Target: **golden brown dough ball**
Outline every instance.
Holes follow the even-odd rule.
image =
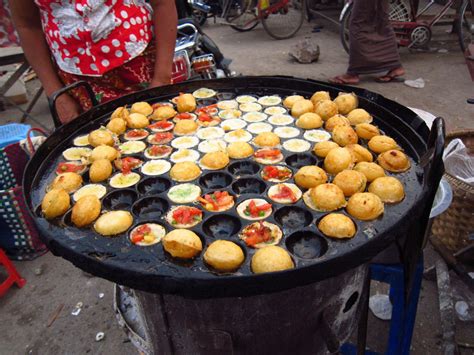
[[[97,196],[93,195],[87,195],[80,198],[75,204],[72,209],[71,220],[77,227],[83,227],[88,225],[95,221],[99,217],[101,210],[101,203]]]
[[[117,211],[113,211],[107,212],[103,214],[98,218],[94,224],[94,228],[96,232],[104,236],[109,236],[109,237],[118,235],[126,231],[133,223],[133,218],[130,212],[126,211],[119,210]]]
[[[204,258],[205,262],[213,268],[220,271],[227,272],[233,271],[239,268],[245,259],[244,254],[241,248],[236,244],[232,242],[224,240],[217,240],[211,243],[204,254]]]
[[[355,130],[358,135],[361,139],[364,139],[369,140],[375,136],[380,135],[381,135],[380,130],[374,125],[367,123],[360,123],[362,124],[358,124],[355,126]]]
[[[341,146],[346,146],[350,144],[356,144],[358,141],[358,137],[356,133],[351,126],[342,126],[340,125],[335,127],[334,128],[332,132],[332,138],[334,142]]]
[[[363,173],[353,170],[344,170],[337,174],[332,182],[336,185],[341,189],[346,197],[349,197],[358,192],[363,192],[366,187],[367,179]]]
[[[325,158],[331,149],[338,148],[339,146],[338,144],[332,141],[322,141],[324,142],[320,142],[316,143],[313,149],[313,153],[319,157]]]
[[[185,112],[193,112],[196,108],[196,100],[192,94],[181,94],[177,99],[177,108],[178,112],[182,113]]]
[[[251,263],[251,268],[253,272],[257,274],[271,272],[280,271],[294,268],[294,264],[292,259],[288,252],[284,249],[280,247],[276,246],[269,246],[264,248],[258,249],[252,258]]]
[[[68,193],[63,189],[53,189],[46,193],[42,201],[41,208],[45,218],[50,219],[63,215],[70,207],[70,197]]]
[[[89,133],[88,138],[89,144],[95,147],[102,145],[114,146],[114,140],[112,135],[108,130],[101,128],[103,129],[98,129],[93,131]]]
[[[360,220],[366,221],[375,219],[382,215],[384,211],[384,207],[383,203],[378,196],[372,193],[368,192],[361,193],[357,193],[350,197],[346,209],[349,214],[354,217]]]
[[[338,108],[339,113],[345,115],[357,108],[358,104],[358,100],[357,96],[353,93],[340,93],[334,100]]]
[[[229,164],[229,158],[228,153],[220,151],[216,151],[218,152],[213,152],[207,153],[202,157],[201,162],[202,166],[203,166],[211,170],[217,170],[222,169]]]
[[[96,160],[91,164],[89,172],[90,181],[94,183],[100,182],[105,180],[109,178],[111,176],[113,169],[111,161],[107,159],[98,159],[100,160]]]
[[[197,131],[198,127],[199,127],[197,123],[193,120],[179,120],[175,125],[174,129],[174,133],[177,135],[187,135],[192,134]]]
[[[138,113],[133,113],[129,115],[129,117],[125,120],[127,121],[127,125],[129,128],[136,129],[146,128],[150,123],[149,119],[145,115]]]
[[[314,111],[317,114],[325,121],[339,113],[338,110],[337,106],[333,101],[329,100],[323,100],[316,103]]]
[[[284,107],[288,108],[286,109],[291,109],[295,102],[299,101],[300,100],[304,100],[304,97],[300,95],[292,95],[287,97],[286,97],[283,102]]]
[[[154,111],[151,117],[154,120],[165,120],[173,118],[177,113],[174,109],[174,108],[170,106],[164,105],[165,106],[161,106],[154,110]]]
[[[174,180],[180,182],[184,182],[193,180],[197,178],[201,173],[200,169],[195,163],[191,162],[179,162],[172,167],[170,171],[170,177]]]
[[[111,161],[112,161],[119,157],[119,151],[112,147],[103,145],[95,148],[93,150],[90,156],[89,160],[92,162],[102,159],[107,159]]]
[[[329,92],[325,91],[316,91],[312,96],[310,100],[312,101],[314,106],[316,106],[318,102],[325,100],[331,100],[331,98]]]
[[[358,162],[354,168],[355,171],[358,171],[362,173],[366,176],[368,182],[371,182],[376,179],[376,178],[385,176],[385,172],[383,168],[379,165],[375,163],[371,162]]]
[[[402,183],[397,179],[393,177],[379,177],[372,182],[369,186],[368,191],[375,194],[385,203],[397,203],[403,200],[405,196],[404,187]]]
[[[352,153],[346,148],[332,148],[328,153],[324,161],[324,169],[330,174],[336,174],[344,170],[353,168],[354,163],[354,159]]]
[[[319,211],[333,211],[341,208],[345,206],[346,202],[343,191],[336,185],[329,183],[325,183],[327,184],[322,184],[310,189],[309,192],[309,202],[306,198],[305,203],[309,203],[309,207],[310,207]]]
[[[407,156],[403,152],[396,150],[390,150],[383,153],[378,156],[377,161],[381,167],[388,171],[397,173],[407,171],[410,167],[410,162]]]
[[[131,107],[130,113],[138,113],[147,116],[153,113],[153,109],[151,105],[149,103],[145,102],[135,102]]]
[[[54,179],[49,189],[64,189],[68,193],[74,192],[79,189],[82,185],[83,181],[82,176],[74,172],[67,172],[59,175]]]
[[[378,135],[380,136],[375,136],[370,139],[368,143],[369,149],[376,153],[382,153],[389,150],[393,149],[397,149],[399,148],[395,140],[392,138],[388,136],[382,135]]]
[[[115,119],[111,119],[109,123],[107,124],[106,128],[110,131],[118,135],[122,134],[126,131],[127,125],[126,121],[124,119],[118,118],[113,118]]]
[[[295,183],[300,187],[307,189],[314,187],[327,182],[328,177],[325,171],[319,167],[314,165],[315,166],[305,166],[299,169],[294,176]]]
[[[341,125],[346,126],[350,126],[350,123],[348,119],[344,116],[340,114],[330,117],[325,123],[325,128],[327,131],[332,132],[336,126]]]
[[[313,104],[310,100],[302,99],[304,100],[299,100],[294,103],[291,109],[291,115],[296,118],[298,118],[302,115],[309,112],[312,112],[314,108]]]
[[[354,126],[358,124],[365,123],[371,123],[373,119],[371,115],[365,110],[360,108],[357,108],[348,113],[347,117],[352,125]]]
[[[354,160],[356,163],[364,161],[368,162],[372,162],[373,158],[372,154],[369,150],[362,146],[358,144],[351,144],[346,146],[351,152],[354,156]]]
[[[127,108],[125,106],[123,107],[119,107],[113,112],[111,116],[111,120],[115,118],[118,118],[125,119],[129,116],[129,112]]]
[[[254,142],[257,146],[262,147],[269,147],[271,148],[279,145],[280,144],[280,140],[279,136],[272,132],[264,132],[259,134],[255,137]]]
[[[350,218],[343,214],[337,213],[330,213],[321,219],[318,225],[319,230],[325,235],[332,238],[344,239],[345,238],[352,238],[356,232],[356,228],[354,222]]]
[[[175,229],[170,232],[166,234],[162,241],[164,249],[173,257],[183,259],[191,259],[197,256],[201,252],[203,248],[201,240],[197,234],[189,230],[185,229]]]
[[[314,129],[322,127],[323,122],[320,116],[315,113],[311,112],[308,112],[303,114],[298,118],[296,122],[296,126],[303,129]]]
[[[230,143],[227,147],[227,152],[230,158],[235,159],[241,159],[246,158],[253,155],[254,151],[254,150],[250,144],[246,142],[232,142],[234,143]]]

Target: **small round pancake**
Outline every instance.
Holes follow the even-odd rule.
[[[247,126],[247,131],[254,134],[258,134],[266,132],[271,132],[273,128],[273,126],[267,123],[261,122],[257,122],[259,123],[252,123]]]
[[[340,114],[336,114],[336,115],[329,118],[325,123],[324,127],[328,132],[332,132],[336,126],[341,125],[346,126],[350,126],[350,121],[344,116]]]
[[[294,127],[279,127],[275,128],[274,132],[278,137],[283,138],[292,138],[296,137],[300,134],[300,130]]]
[[[151,134],[151,135],[147,137],[147,142],[153,145],[163,145],[169,143],[174,137],[173,133],[171,132],[159,132],[157,133]]]
[[[241,117],[242,116],[242,112],[240,110],[234,109],[226,109],[228,110],[223,110],[218,113],[218,115],[221,119],[225,120],[230,119],[237,119]]]
[[[283,234],[280,228],[275,224],[264,221],[256,222],[246,226],[239,235],[239,238],[245,242],[247,246],[252,248],[259,249],[270,246],[276,245],[282,240]],[[255,233],[261,238],[261,233],[258,232],[263,231],[261,230],[270,232],[267,235],[268,240],[255,243]]]
[[[373,158],[372,154],[369,150],[362,146],[358,144],[350,144],[345,147],[349,149],[354,157],[354,162],[356,163],[364,161],[368,162],[372,162]]]
[[[207,88],[201,88],[199,89],[194,91],[192,94],[195,98],[200,99],[205,99],[213,97],[217,94],[217,92],[211,89]]]
[[[324,162],[324,169],[330,174],[334,175],[342,171],[347,169],[351,169],[354,165],[354,158],[351,152],[347,148],[337,147],[339,148],[334,148],[329,151],[326,156]]]
[[[171,146],[177,149],[188,149],[194,147],[199,144],[199,140],[197,137],[191,136],[186,136],[184,137],[180,137],[176,138],[171,142]]]
[[[237,204],[236,210],[240,217],[247,220],[261,220],[265,219],[271,215],[273,210],[272,208],[268,209],[269,210],[262,211],[261,215],[260,215],[256,217],[251,216],[249,212],[247,211],[246,210],[249,205],[253,201],[257,207],[260,206],[269,204],[266,200],[262,199],[249,199],[242,202],[238,205]]]
[[[199,126],[198,125],[195,121],[191,120],[181,120],[176,123],[176,124],[173,130],[173,133],[178,136],[190,135],[194,134],[197,130]]]
[[[130,113],[139,113],[144,115],[147,116],[153,113],[153,109],[151,105],[146,102],[136,102],[131,106]]]
[[[139,113],[132,113],[125,119],[128,127],[134,129],[138,129],[147,127],[150,123],[149,119],[146,116]]]
[[[81,198],[87,195],[94,195],[99,199],[101,199],[105,195],[107,191],[106,187],[100,184],[89,184],[84,186],[78,190],[73,194],[73,200],[76,202]]]
[[[266,181],[280,183],[286,181],[292,177],[292,170],[284,166],[274,165],[272,166],[265,166],[261,171],[261,177]]]
[[[283,155],[279,149],[264,148],[257,150],[254,154],[254,160],[259,163],[262,164],[274,164],[279,162],[283,160],[284,156]]]
[[[195,180],[202,173],[198,165],[192,162],[181,162],[175,164],[171,169],[169,174],[172,179],[179,182],[185,182]]]
[[[170,200],[175,203],[179,204],[183,204],[195,202],[201,194],[201,189],[199,186],[189,183],[179,184],[174,186],[169,189],[167,195]]]
[[[269,132],[259,133],[254,139],[253,142],[256,146],[261,147],[275,147],[279,145],[280,143],[280,138],[275,133]]]
[[[140,140],[144,139],[148,137],[149,133],[147,130],[143,129],[134,129],[127,131],[123,136],[124,140],[133,141]]]
[[[368,192],[362,193],[357,193],[352,196],[348,201],[346,209],[349,214],[354,217],[360,220],[367,221],[372,220],[377,218],[384,213],[384,207],[383,203],[378,196],[372,193]]]
[[[322,119],[324,121],[325,121],[339,113],[338,112],[338,110],[337,106],[333,101],[329,100],[321,100],[315,104],[315,107],[314,112],[319,115]]]
[[[73,140],[73,144],[78,147],[88,146],[89,144],[88,135],[84,135],[77,137]]]
[[[224,121],[220,123],[220,125],[224,132],[241,129],[245,127],[247,124],[248,123],[241,119],[229,119]]]
[[[229,272],[237,270],[244,261],[245,257],[241,247],[234,243],[230,241],[222,240],[216,240],[210,244],[204,254],[204,260],[209,266],[218,271],[225,272]]]
[[[227,153],[231,159],[243,159],[252,156],[254,152],[254,150],[250,144],[246,142],[233,142],[235,143],[230,143],[227,148]]]
[[[88,137],[88,141],[91,146],[96,147],[100,145],[104,145],[113,146],[115,142],[113,136],[111,132],[105,128],[101,128],[97,129],[89,133]]]
[[[394,177],[379,177],[372,182],[369,186],[368,191],[375,194],[385,203],[397,203],[403,200],[405,196],[404,187],[400,181]]]
[[[141,177],[138,173],[131,172],[127,174],[119,173],[118,173],[111,177],[109,183],[111,187],[116,188],[124,188],[132,186],[138,183],[139,182]]]
[[[71,220],[75,226],[80,227],[84,227],[90,224],[98,218],[100,214],[101,210],[101,202],[96,196],[92,195],[86,195],[77,201],[73,207],[71,215]]]
[[[127,127],[127,123],[125,119],[118,118],[114,118],[109,121],[106,127],[107,129],[113,133],[118,135],[122,134],[126,131]]]
[[[347,117],[351,124],[352,125],[354,126],[358,124],[365,123],[371,123],[373,120],[372,116],[365,110],[361,108],[356,108],[348,113]]]
[[[193,112],[196,108],[196,100],[193,95],[189,94],[181,94],[176,98],[176,103],[177,111],[181,113],[186,112]]]
[[[269,188],[268,193],[268,197],[272,200],[278,203],[283,204],[291,204],[295,203],[302,197],[302,193],[300,189],[294,184],[288,183],[278,183],[280,184],[273,185]],[[287,197],[283,189],[290,189],[293,194],[293,200],[291,197]],[[283,192],[283,197],[282,195]]]
[[[283,143],[283,148],[288,151],[291,152],[304,152],[310,150],[311,146],[312,145],[308,142],[304,140],[300,139],[289,139]]]
[[[327,182],[328,177],[325,171],[319,167],[315,165],[311,165],[302,167],[298,170],[294,176],[295,183],[300,187],[305,189],[309,189],[315,187],[319,185]]]
[[[269,246],[264,248],[258,249],[256,253],[253,256],[251,262],[251,268],[253,272],[257,274],[271,272],[281,271],[294,268],[294,264],[292,259],[288,252],[284,249],[280,247],[276,246]]]
[[[169,146],[165,145],[152,145],[152,146],[146,149],[144,153],[145,157],[149,159],[157,159],[164,158],[170,155],[173,149]]]
[[[197,117],[197,115],[193,113],[188,112],[184,112],[182,113],[178,113],[173,119],[174,122],[177,123],[181,121],[196,121]],[[168,121],[160,121],[163,122],[170,122]]]
[[[77,161],[88,158],[92,152],[92,149],[83,147],[73,147],[65,150],[62,154],[64,158],[65,159],[69,161]]]
[[[90,155],[89,160],[91,162],[93,162],[97,160],[106,159],[112,161],[118,158],[120,154],[118,150],[112,147],[103,145],[104,146],[99,146],[93,149]]]
[[[382,135],[378,135],[380,136],[375,136],[370,139],[368,143],[368,145],[369,149],[378,154],[382,153],[389,150],[395,149],[399,149],[398,145],[394,139],[388,136]]]
[[[354,170],[362,173],[366,176],[367,180],[369,183],[376,179],[380,177],[384,177],[385,176],[385,172],[383,168],[379,165],[375,163],[371,162],[360,162],[355,165]]]
[[[79,189],[82,185],[83,181],[82,176],[74,172],[67,172],[57,176],[53,181],[49,187],[49,190],[54,189],[64,189],[67,193],[71,193]]]
[[[330,213],[321,219],[318,224],[318,228],[325,236],[333,238],[341,239],[352,238],[356,232],[356,228],[354,222],[350,218],[343,214],[339,213]]]
[[[55,171],[57,175],[59,175],[68,172],[75,172],[80,175],[84,173],[87,169],[87,165],[79,161],[68,161],[66,162],[60,162],[57,167]]]
[[[323,130],[320,130],[317,129],[313,130],[308,130],[305,132],[303,137],[308,141],[314,142],[318,142],[327,141],[331,139],[331,134]]]
[[[238,105],[238,102],[235,100],[222,100],[217,103],[217,108],[220,110],[224,110],[237,109]]]
[[[126,231],[133,223],[133,218],[129,211],[120,211],[113,211],[107,212],[103,214],[98,218],[94,224],[94,230],[101,235],[110,237],[118,235]]]
[[[199,152],[189,149],[182,149],[178,150],[172,154],[171,154],[170,159],[173,163],[186,162],[184,161],[195,162],[200,158]]]
[[[201,252],[203,248],[201,240],[197,234],[189,230],[185,229],[176,229],[166,234],[162,241],[163,247],[165,251],[169,253],[173,257],[183,259],[191,259],[197,256]]]
[[[256,97],[248,95],[241,95],[236,98],[236,101],[241,104],[257,102],[259,100]]]
[[[147,162],[142,165],[141,170],[142,174],[150,176],[156,176],[164,174],[168,172],[171,168],[171,163],[166,160],[159,159],[157,160],[152,160]]]
[[[337,174],[333,180],[333,184],[337,185],[343,192],[346,197],[349,197],[356,193],[365,191],[367,179],[363,173],[353,170],[343,170]]]
[[[120,153],[125,155],[130,154],[135,154],[143,151],[146,149],[146,145],[144,142],[140,141],[128,141],[119,145],[119,149]]]
[[[271,96],[263,96],[258,99],[258,103],[263,106],[274,106],[279,105],[282,101],[282,99],[278,96],[275,95]]]
[[[268,122],[274,125],[281,126],[285,126],[293,124],[294,120],[294,118],[287,114],[283,114],[279,115],[275,115],[271,116],[268,120]]]
[[[124,107],[119,107],[116,109],[115,109],[110,118],[112,119],[117,118],[125,119],[129,114],[129,112],[125,105]]]
[[[323,123],[323,122],[320,116],[313,112],[307,112],[299,117],[296,122],[296,126],[303,129],[316,129],[322,127]]]
[[[246,121],[250,123],[261,122],[266,120],[268,116],[265,114],[261,112],[249,112],[245,114],[244,114],[242,118]]]
[[[316,91],[312,96],[310,100],[312,101],[315,106],[316,106],[319,101],[326,100],[331,100],[331,97],[329,92],[327,91]]]
[[[345,146],[351,144],[357,144],[358,140],[358,137],[356,133],[353,129],[352,127],[348,126],[339,125],[335,127],[334,128],[332,132],[332,140],[341,146]]]
[[[69,209],[70,205],[70,197],[68,193],[63,189],[53,189],[48,192],[44,196],[41,204],[41,208],[42,212],[47,219],[51,219],[63,215]]]
[[[375,136],[380,135],[381,135],[381,133],[379,129],[374,125],[367,123],[360,123],[362,124],[358,124],[355,126],[355,130],[358,135],[361,139],[364,139],[369,140]]]
[[[303,99],[305,100],[299,100],[294,103],[291,109],[291,115],[296,118],[298,118],[304,114],[306,113],[313,112],[314,107],[313,103],[309,100]]]
[[[317,211],[333,211],[342,208],[346,206],[346,202],[343,191],[336,185],[329,183],[321,184],[315,187],[310,189],[303,195],[303,199],[305,203],[308,207]]]
[[[264,111],[264,113],[270,116],[272,115],[285,114],[287,113],[286,109],[280,106],[269,106],[271,107],[267,107]]]
[[[234,206],[235,202],[235,197],[226,191],[215,191],[207,194],[199,198],[200,205],[208,211],[213,212],[222,212],[230,209]],[[217,195],[220,194],[220,197]]]
[[[286,97],[283,102],[283,106],[289,109],[291,109],[295,102],[296,102],[300,100],[304,100],[304,97],[300,95],[293,95]]]
[[[225,133],[224,129],[223,129],[219,127],[207,127],[205,128],[201,128],[197,131],[196,135],[199,139],[204,140],[208,140],[217,139],[223,137]]]
[[[377,161],[380,166],[386,170],[391,172],[398,173],[406,171],[410,168],[411,164],[407,156],[402,152],[398,150],[388,150],[378,156]]]
[[[313,149],[313,153],[319,157],[324,158],[325,158],[331,149],[338,148],[339,146],[338,144],[332,141],[322,141],[324,142],[320,142],[316,143]]]
[[[240,129],[235,131],[229,132],[225,134],[224,139],[227,143],[242,142],[247,142],[251,140],[252,139],[252,135],[248,132],[242,129]]]
[[[188,206],[176,206],[171,208],[167,214],[165,218],[167,222],[175,228],[192,228],[198,224],[202,221],[203,213],[199,208]],[[175,219],[174,214],[179,213],[182,217],[186,211],[195,211],[200,214],[192,214],[192,218],[191,218],[189,223],[181,223],[184,221],[177,219]],[[190,213],[187,215],[191,215]]]
[[[213,140],[208,140],[201,142],[198,146],[198,150],[202,153],[206,153],[218,151],[225,151],[227,146],[227,144],[224,140],[220,139],[215,139]]]
[[[153,120],[167,120],[172,118],[176,116],[177,112],[174,110],[173,106],[164,105],[155,109],[153,113],[150,117]]]
[[[239,105],[239,109],[243,112],[258,112],[262,110],[262,106],[260,104],[253,102],[249,103],[244,103]]]
[[[164,227],[158,224],[154,223],[146,223],[137,226],[133,228],[129,235],[129,239],[134,245],[143,246],[150,246],[159,243],[165,235],[166,231]],[[142,230],[146,227],[146,231]]]
[[[112,175],[113,169],[112,163],[107,159],[101,159],[94,161],[91,165],[89,171],[89,177],[91,182],[94,183],[101,182],[106,180]]]
[[[339,113],[345,115],[352,111],[356,109],[358,105],[358,100],[357,96],[353,93],[339,93],[339,95],[334,99],[334,103],[337,105]]]
[[[229,163],[229,157],[227,153],[225,152],[220,151],[216,152],[206,153],[201,159],[200,164],[202,168],[210,170],[219,170],[225,168]]]

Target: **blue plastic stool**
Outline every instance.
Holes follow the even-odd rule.
[[[10,123],[12,124],[8,124],[0,126],[0,149],[8,145],[19,141],[26,138],[27,133],[31,126],[24,124]]]
[[[370,279],[386,283],[390,285],[389,296],[393,307],[387,348],[384,354],[389,355],[408,355],[410,352],[410,348],[416,316],[418,302],[421,286],[423,271],[423,259],[422,257],[416,267],[413,283],[412,291],[409,297],[407,306],[405,305],[404,292],[405,287],[403,265],[399,264],[370,264]],[[352,344],[344,344],[340,350],[343,355],[352,355],[357,353],[357,348]],[[378,353],[365,350],[365,354],[370,355],[374,355]]]

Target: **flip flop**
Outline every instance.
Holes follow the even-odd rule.
[[[404,82],[404,78],[400,75],[388,75],[388,74],[383,76],[375,78],[375,82],[380,83],[401,82]]]
[[[355,82],[348,80],[345,79],[341,76],[337,76],[328,80],[330,81],[329,82],[333,84],[351,85],[355,85],[359,84],[359,80]]]

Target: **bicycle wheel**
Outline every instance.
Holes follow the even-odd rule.
[[[286,39],[295,35],[301,27],[305,18],[306,8],[306,0],[289,0],[284,6],[282,1],[283,0],[274,0],[270,2],[270,8],[278,4],[282,4],[283,6],[278,9],[278,6],[275,11],[269,12],[264,11],[264,15],[262,19],[262,24],[267,33],[272,37],[276,39]]]
[[[231,28],[237,31],[242,32],[250,31],[258,25],[259,21],[256,12],[256,4],[254,0],[243,0],[239,1],[229,0],[234,1],[233,6],[230,10],[232,14],[227,16],[226,20],[230,25]]]
[[[460,8],[458,22],[456,26],[458,31],[459,41],[460,46],[463,53],[464,53],[470,44],[473,43],[474,21],[474,16],[468,0],[464,0]]]

